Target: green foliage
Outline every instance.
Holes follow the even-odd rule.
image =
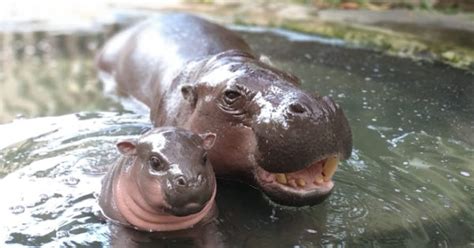
[[[421,0],[419,6],[419,8],[426,10],[431,10],[433,9],[433,5],[432,1],[428,0]]]
[[[324,2],[328,5],[334,7],[336,7],[340,5],[342,1],[343,0],[326,0],[322,1]]]

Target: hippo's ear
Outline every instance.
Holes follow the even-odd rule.
[[[216,138],[216,134],[214,133],[206,133],[202,134],[199,134],[199,135],[203,140],[203,146],[205,150],[210,150],[213,146],[215,142]]]
[[[259,61],[263,63],[268,65],[273,66],[273,64],[269,57],[265,55],[261,54],[259,58]]]
[[[136,153],[136,146],[134,141],[128,140],[123,140],[125,141],[120,141],[116,144],[117,148],[121,154],[126,155],[135,155]]]
[[[188,101],[191,105],[193,107],[195,106],[197,101],[197,97],[196,88],[192,85],[188,84],[184,84],[181,88],[181,92],[184,99]]]

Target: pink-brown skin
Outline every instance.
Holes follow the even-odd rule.
[[[308,93],[300,88],[300,82],[297,77],[260,61],[247,44],[236,34],[220,26],[187,14],[162,14],[136,25],[118,34],[107,43],[97,58],[100,77],[104,82],[115,83],[120,94],[132,97],[149,107],[153,126],[176,126],[185,128],[197,133],[212,132],[217,134],[216,144],[208,153],[217,176],[238,180],[255,186],[272,200],[280,204],[296,206],[317,204],[326,198],[332,191],[334,184],[331,179],[336,165],[328,166],[332,160],[346,159],[350,156],[352,147],[351,130],[342,109],[329,97],[323,97]],[[288,180],[278,180],[283,174]]]
[[[176,247],[176,243],[173,241],[180,240],[188,240],[193,242],[193,247],[206,248],[213,248],[226,247],[218,228],[216,221],[210,221],[205,223],[196,225],[196,226],[190,229],[181,230],[169,232],[146,232],[126,227],[122,225],[109,225],[111,241],[110,246],[115,248],[154,247]]]
[[[109,220],[141,230],[152,231],[173,231],[187,229],[199,223],[211,219],[215,205],[216,184],[212,167],[207,159],[207,152],[212,147],[215,140],[215,134],[210,133],[199,135],[180,128],[167,127],[154,129],[141,136],[136,140],[125,140],[117,143],[118,149],[123,155],[109,170],[102,183],[102,189],[99,199],[99,203],[103,213]]]

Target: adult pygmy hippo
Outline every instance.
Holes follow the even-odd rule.
[[[152,130],[135,140],[125,140],[117,143],[117,148],[123,155],[109,170],[103,180],[101,193],[99,197],[99,204],[104,215],[113,221],[142,230],[153,231],[171,231],[189,228],[205,219],[209,218],[214,207],[214,199],[216,192],[215,176],[212,167],[207,159],[207,152],[213,145],[216,135],[211,133],[200,135],[194,134],[190,131],[179,128],[164,127]]]
[[[199,133],[212,132],[217,134],[216,144],[208,153],[217,175],[245,181],[257,187],[274,201],[286,205],[309,205],[318,203],[329,195],[334,185],[332,178],[339,160],[350,157],[352,146],[351,131],[343,111],[331,98],[316,96],[300,89],[300,82],[295,76],[260,61],[246,43],[236,34],[220,26],[188,14],[162,14],[140,23],[120,33],[108,42],[99,55],[97,62],[102,80],[116,83],[120,93],[134,97],[149,107],[152,121],[155,126],[179,126]]]

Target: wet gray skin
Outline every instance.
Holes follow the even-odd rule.
[[[171,231],[189,228],[208,216],[213,205],[216,187],[214,174],[210,163],[207,159],[207,152],[213,145],[216,135],[210,133],[199,135],[180,128],[164,127],[151,130],[135,140],[125,140],[117,142],[117,147],[122,156],[109,170],[103,180],[99,203],[104,215],[110,219],[126,225],[131,225],[138,229],[160,231]]]
[[[149,107],[152,121],[155,126],[179,126],[198,132],[213,132],[217,134],[216,146],[208,153],[217,175],[249,183],[257,187],[274,201],[286,205],[311,205],[321,202],[331,193],[334,184],[331,178],[339,159],[346,159],[350,156],[352,148],[351,130],[342,109],[330,98],[311,94],[300,89],[300,82],[297,77],[261,61],[243,40],[236,34],[222,27],[193,16],[184,14],[162,14],[136,25],[120,33],[106,44],[97,59],[101,78],[105,83],[116,83],[119,91],[139,100]]]
[[[330,197],[316,207],[288,208],[272,204],[258,191],[248,186],[219,180],[216,201],[219,211],[216,230],[210,230],[209,239],[221,238],[225,247],[471,247],[473,243],[474,223],[474,166],[474,128],[474,79],[472,71],[460,70],[444,64],[398,58],[367,50],[350,48],[342,41],[276,29],[237,27],[240,33],[254,50],[270,56],[274,65],[298,74],[306,91],[330,95],[342,105],[351,124],[354,141],[353,155],[339,167],[334,179],[337,183]],[[0,121],[5,123],[20,112],[24,117],[0,126],[0,185],[2,196],[0,203],[0,246],[57,247],[112,247],[116,244],[144,247],[196,247],[192,239],[171,237],[167,231],[162,237],[149,238],[146,232],[104,222],[98,215],[100,211],[95,195],[101,191],[101,180],[109,167],[120,156],[115,145],[118,140],[137,138],[151,127],[148,113],[140,115],[117,111],[117,105],[104,97],[97,79],[92,59],[98,48],[111,35],[110,26],[95,30],[80,32],[24,32],[3,34],[1,54],[9,62],[1,64],[0,76],[5,88],[0,89]],[[205,237],[200,233],[193,233],[194,237]],[[56,115],[52,117],[33,118],[46,115]],[[136,239],[135,234],[148,237]],[[82,110],[94,110],[89,112],[74,113]],[[115,233],[115,228],[127,231]]]

